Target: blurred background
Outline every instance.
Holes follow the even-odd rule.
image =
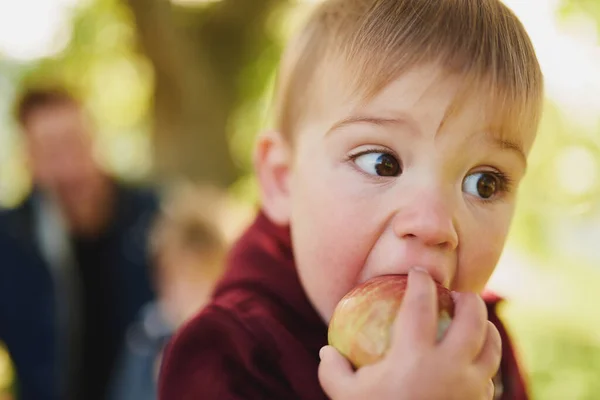
[[[0,206],[10,208],[26,197],[32,185],[24,158],[24,147],[12,111],[19,84],[59,80],[81,95],[97,129],[96,158],[108,171],[126,181],[163,185],[180,178],[209,183],[227,191],[233,202],[227,225],[232,236],[245,222],[257,194],[251,171],[251,151],[254,135],[268,124],[273,80],[280,52],[290,32],[317,0],[24,0],[0,2],[0,195]],[[600,292],[600,76],[600,0],[504,0],[518,14],[533,39],[546,78],[547,94],[545,113],[506,251],[490,286],[509,300],[500,309],[515,338],[535,399],[599,399],[600,387]],[[10,358],[0,350],[0,391],[9,392],[14,378]]]

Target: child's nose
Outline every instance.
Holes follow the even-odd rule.
[[[425,245],[430,247],[434,246],[449,251],[455,250],[458,245],[458,236],[451,207],[441,196],[420,196],[410,203],[412,204],[406,204],[398,212],[394,219],[393,225],[393,229],[396,235],[400,238],[420,241]]]

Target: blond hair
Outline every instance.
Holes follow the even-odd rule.
[[[503,135],[521,135],[535,132],[539,123],[543,100],[543,77],[533,46],[524,28],[516,16],[499,0],[325,0],[312,14],[305,26],[292,42],[284,56],[279,76],[275,119],[276,127],[288,140],[292,140],[310,112],[327,105],[319,103],[319,93],[331,87],[331,82],[341,80],[352,96],[357,96],[366,101],[411,68],[430,63],[441,66],[446,73],[459,75],[465,80],[450,113],[475,90],[488,96],[485,104],[493,113],[493,128]]]
[[[179,183],[170,189],[164,199],[162,209],[155,222],[150,237],[151,252],[157,257],[169,247],[196,254],[207,262],[202,264],[208,274],[217,273],[222,269],[227,249],[227,245],[220,227],[218,208],[222,199],[222,195],[216,188],[205,186],[197,186],[187,183]]]

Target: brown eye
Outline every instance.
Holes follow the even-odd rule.
[[[493,197],[502,189],[500,179],[495,173],[485,173],[481,172],[472,174],[466,177],[463,183],[463,191],[477,197],[484,199],[489,199]]]
[[[393,155],[387,153],[377,152],[370,152],[357,156],[354,160],[357,166],[367,173],[371,175],[386,177],[395,177],[401,174],[402,171],[400,163]]]

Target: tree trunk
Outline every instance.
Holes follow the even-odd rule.
[[[155,74],[155,92],[153,108],[154,125],[153,130],[154,160],[158,180],[167,180],[173,177],[185,177],[198,181],[209,182],[225,188],[235,181],[241,173],[230,154],[228,125],[230,116],[242,100],[239,85],[241,73],[247,65],[259,57],[266,46],[273,46],[275,42],[269,35],[266,22],[275,5],[285,2],[281,0],[225,0],[198,8],[187,8],[176,6],[165,0],[126,0],[135,18],[140,43],[146,55],[153,63]]]

